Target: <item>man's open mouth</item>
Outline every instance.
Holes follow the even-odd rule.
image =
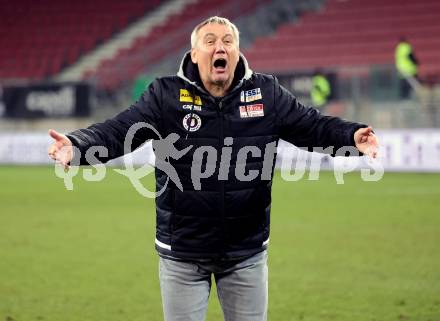
[[[219,69],[224,69],[226,67],[227,61],[225,59],[221,58],[215,60],[213,66],[214,64],[214,68]]]

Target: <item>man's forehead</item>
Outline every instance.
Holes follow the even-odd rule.
[[[215,23],[209,23],[199,29],[199,36],[203,37],[208,35],[210,34],[223,36],[228,34],[232,36],[233,32],[231,27],[227,25]]]

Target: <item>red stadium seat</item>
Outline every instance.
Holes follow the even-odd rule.
[[[12,3],[5,1],[0,1],[0,45],[2,49],[0,57],[0,78],[23,78],[42,79],[60,72],[63,67],[76,61],[83,54],[91,50],[98,44],[109,39],[114,33],[124,28],[131,22],[139,18],[160,4],[160,0],[147,1],[129,0],[120,1],[116,0],[100,0],[89,2],[70,0],[63,1],[41,0],[37,1],[23,0],[17,0]],[[17,60],[17,64],[10,62]]]
[[[298,23],[289,23],[279,27],[276,33],[270,36],[257,39],[254,43],[245,53],[254,70],[269,72],[306,69],[312,70],[318,67],[332,67],[357,66],[379,64],[394,64],[394,48],[399,38],[404,35],[413,45],[421,64],[420,72],[422,77],[426,76],[429,70],[437,72],[440,70],[440,40],[438,36],[440,32],[440,3],[435,0],[428,0],[421,2],[410,0],[354,0],[346,1],[328,0],[324,8],[316,13],[307,13],[302,16]]]

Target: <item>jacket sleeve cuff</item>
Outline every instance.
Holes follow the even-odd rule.
[[[73,158],[72,156],[73,163],[69,164],[70,165],[88,165],[88,164],[85,158],[85,149],[84,144],[82,144],[80,139],[76,136],[71,133],[66,135],[70,141],[71,141],[73,146],[75,147],[73,150]],[[79,155],[74,154],[79,152]]]

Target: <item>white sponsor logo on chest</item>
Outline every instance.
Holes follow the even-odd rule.
[[[264,116],[264,108],[263,104],[255,104],[253,105],[239,106],[240,116],[241,118],[260,117]]]
[[[201,106],[188,104],[186,104],[182,106],[182,108],[188,110],[192,110],[201,111]]]
[[[256,88],[246,91],[241,91],[240,97],[240,101],[243,102],[251,102],[257,100],[262,99],[261,91],[260,88]]]

